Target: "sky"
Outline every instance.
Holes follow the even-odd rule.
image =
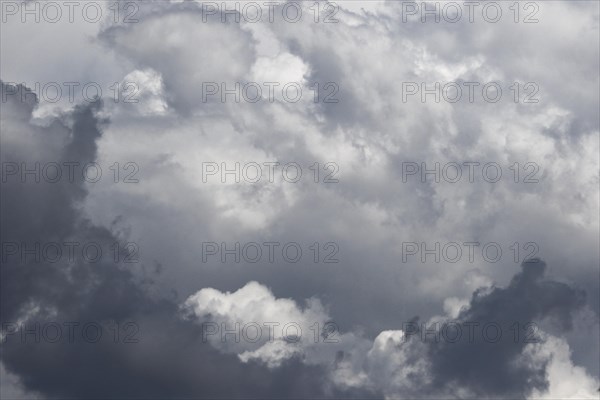
[[[600,394],[600,58],[600,13],[598,1],[273,1],[0,1],[0,7],[0,234],[0,397],[8,399],[316,398],[329,399],[598,399]]]

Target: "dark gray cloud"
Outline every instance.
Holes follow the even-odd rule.
[[[161,398],[168,397],[263,396],[306,397],[322,395],[325,385],[320,367],[308,367],[294,359],[273,373],[256,364],[242,364],[233,355],[223,355],[200,340],[200,327],[180,318],[177,304],[169,299],[152,297],[144,288],[152,282],[151,274],[140,279],[127,270],[127,265],[103,259],[95,263],[88,262],[75,252],[74,262],[37,262],[32,255],[23,262],[19,257],[8,256],[1,264],[1,322],[4,329],[26,317],[23,326],[32,329],[56,322],[64,328],[63,323],[122,323],[133,322],[140,328],[135,336],[137,343],[112,343],[105,326],[102,340],[97,343],[88,343],[77,336],[72,344],[63,337],[57,344],[42,340],[36,344],[34,334],[22,339],[19,334],[7,336],[2,348],[2,361],[8,371],[18,376],[26,389],[51,397],[104,398]],[[9,180],[2,184],[2,241],[17,243],[31,247],[36,243],[75,241],[97,243],[105,250],[124,240],[105,228],[95,226],[79,214],[78,204],[87,194],[83,183],[63,181],[52,183],[28,179],[24,182]],[[55,120],[47,127],[37,127],[28,123],[35,104],[21,103],[18,92],[9,97],[2,114],[4,141],[1,154],[3,162],[92,162],[96,159],[97,141],[102,135],[103,120],[98,117],[102,102],[76,107],[73,112]],[[45,141],[59,141],[65,146],[52,149],[45,147]],[[24,144],[19,143],[19,135],[28,137]]]
[[[437,340],[431,335],[423,335],[428,346],[427,354],[431,361],[433,386],[439,388],[466,387],[479,397],[496,397],[524,398],[535,389],[543,390],[548,388],[546,365],[537,365],[519,361],[527,344],[544,342],[538,328],[541,322],[551,320],[561,334],[572,329],[575,312],[585,305],[585,292],[569,285],[544,278],[546,263],[538,259],[522,263],[522,271],[515,275],[506,288],[496,287],[477,290],[473,295],[468,306],[463,309],[455,320],[449,321],[462,327],[462,335],[458,336],[456,326],[448,325],[448,331]],[[473,328],[472,334],[468,332],[468,323]],[[412,338],[423,337],[422,332]]]

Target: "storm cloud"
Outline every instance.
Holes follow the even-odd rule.
[[[599,195],[599,11],[597,1],[493,2],[473,6],[472,22],[463,2],[326,1],[250,5],[187,1],[99,2],[97,22],[77,6],[70,22],[66,7],[57,23],[48,21],[51,7],[31,0],[24,16],[21,2],[2,2],[1,69],[1,188],[0,371],[3,398],[249,398],[598,398],[600,366]],[[461,101],[446,100],[457,86],[463,89]],[[448,21],[455,6],[464,12],[459,22]],[[498,86],[503,91],[499,102],[488,99]],[[435,83],[452,90],[433,94]],[[59,324],[60,340],[52,340]],[[261,9],[261,20],[250,18]]]

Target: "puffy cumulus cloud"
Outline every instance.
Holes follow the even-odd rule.
[[[225,352],[237,354],[244,363],[253,360],[262,361],[270,367],[278,367],[286,360],[298,358],[309,364],[327,364],[332,363],[337,353],[366,346],[366,342],[350,334],[340,334],[338,326],[330,318],[318,299],[309,299],[304,309],[300,308],[292,299],[277,299],[268,288],[256,282],[250,282],[233,293],[223,293],[214,289],[202,289],[184,302],[184,309],[191,311],[194,319],[203,325],[204,338],[215,347]]]
[[[493,286],[477,289],[456,315],[434,317],[422,325],[415,319],[400,330],[387,330],[379,333],[372,342],[356,333],[322,332],[321,337],[315,335],[315,326],[323,327],[330,318],[319,301],[311,298],[303,309],[290,299],[275,298],[268,288],[253,281],[234,292],[224,293],[214,289],[203,289],[188,298],[183,305],[190,318],[203,326],[203,339],[222,352],[237,354],[242,362],[259,361],[276,370],[285,360],[298,359],[307,364],[322,364],[326,369],[332,384],[341,389],[359,389],[371,393],[380,393],[389,398],[426,398],[451,394],[457,398],[538,397],[547,398],[595,398],[599,381],[587,373],[584,368],[573,364],[568,344],[565,340],[537,329],[536,322],[549,321],[563,333],[571,329],[576,312],[584,305],[583,292],[566,284],[544,278],[546,266],[540,259],[522,264],[522,269],[505,288]],[[291,333],[285,328],[293,325]]]
[[[510,328],[515,329],[514,324],[521,329],[530,323],[551,318],[564,331],[572,328],[573,313],[584,304],[583,293],[565,284],[543,279],[546,264],[539,260],[522,264],[522,271],[514,277],[506,288],[492,288],[475,292],[467,308],[462,309],[456,319],[462,323],[473,322],[483,326],[495,324],[502,335],[496,342],[480,340],[471,343],[469,339],[462,335],[456,343],[435,343],[430,346],[429,353],[433,360],[432,368],[436,377],[435,384],[456,384],[469,387],[479,396],[484,396],[494,393],[506,396],[511,396],[526,393],[533,388],[540,389],[546,388],[547,382],[543,364],[538,364],[532,367],[516,363],[528,340],[510,334]]]
[[[587,398],[596,398],[599,380],[572,363],[567,342],[535,328],[545,320],[550,320],[562,335],[571,328],[578,309],[583,308],[583,293],[569,285],[544,278],[545,262],[537,261],[522,264],[522,271],[513,277],[510,284],[504,288],[493,286],[476,290],[468,303],[462,307],[456,316],[435,317],[421,325],[417,320],[406,325],[405,331],[383,332],[376,340],[370,353],[379,353],[386,362],[398,362],[398,369],[388,368],[384,370],[397,372],[384,382],[390,382],[383,391],[393,398],[414,391],[414,396],[421,397],[424,390],[437,396],[450,393],[458,398],[537,397],[560,398],[564,395]],[[569,388],[564,382],[566,376],[573,377],[575,386]],[[557,371],[561,369],[566,373],[562,377]],[[389,347],[390,352],[381,351]]]
[[[547,363],[546,371],[549,384],[547,390],[543,391],[536,388],[531,394],[532,399],[598,399],[598,380],[587,373],[583,367],[573,365],[571,358],[571,351],[568,344],[565,340],[548,335],[544,338],[544,342],[539,344],[531,344],[526,347],[525,351],[525,355],[531,358],[533,363]]]
[[[326,370],[331,384],[340,390],[349,391],[359,390],[374,395],[386,386],[391,374],[408,361],[403,354],[397,351],[404,338],[403,331],[384,331],[372,342],[356,332],[341,333],[318,299],[308,299],[304,308],[291,299],[276,298],[268,288],[256,282],[250,282],[236,291],[224,293],[210,288],[203,289],[188,298],[183,305],[184,315],[202,326],[203,339],[222,352],[236,354],[243,363],[255,361],[266,364],[269,368],[278,369],[285,361],[296,359],[308,365],[322,365]],[[406,371],[416,371],[418,367],[406,364]]]
[[[234,23],[225,24],[208,20],[203,24],[201,9],[188,2],[180,3],[159,2],[150,7],[141,6],[139,23],[110,27],[101,33],[101,37],[120,54],[125,54],[138,65],[153,69],[161,74],[167,97],[174,108],[185,114],[197,112],[202,108],[203,100],[204,84],[215,82],[218,86],[226,82],[230,87],[243,78],[248,71],[254,59],[254,55],[251,36]]]
[[[254,82],[289,82],[300,83],[304,87],[306,78],[309,73],[307,66],[302,59],[289,53],[279,53],[274,58],[266,57],[258,57],[252,67],[251,76]]]
[[[150,69],[144,70],[136,70],[126,75],[121,83],[124,91],[119,95],[123,96],[122,101],[140,105],[137,111],[144,115],[160,115],[165,113],[168,108],[164,95],[164,87],[161,75]]]

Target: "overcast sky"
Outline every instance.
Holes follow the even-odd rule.
[[[371,399],[600,398],[600,241],[599,2],[593,1],[406,2],[373,0],[240,2],[144,1],[19,2],[1,0],[1,235],[0,370],[2,398],[367,398]]]

